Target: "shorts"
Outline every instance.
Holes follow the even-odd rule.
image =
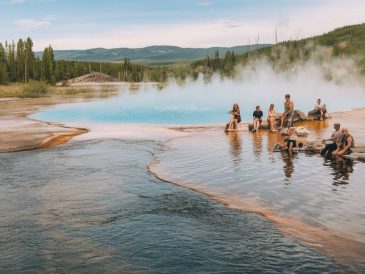
[[[288,113],[286,116],[287,119],[290,120],[288,119],[293,119],[294,117],[294,113]]]
[[[352,153],[353,151],[350,149],[349,149],[342,155],[348,155]]]
[[[287,142],[287,146],[289,149],[290,143],[293,143],[293,147],[292,145],[293,149],[295,147],[297,147],[297,141],[293,140],[288,140]]]

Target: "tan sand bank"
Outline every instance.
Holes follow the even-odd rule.
[[[95,96],[85,95],[78,96],[73,96],[63,97],[57,96],[44,98],[26,99],[9,99],[3,98],[0,102],[0,152],[13,152],[18,151],[53,147],[66,142],[76,136],[87,132],[87,130],[83,128],[76,128],[65,126],[60,124],[38,121],[27,118],[27,116],[39,110],[40,108],[49,106],[60,103],[65,103],[83,100],[89,100],[95,98]]]

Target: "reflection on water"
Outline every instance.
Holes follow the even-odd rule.
[[[280,233],[269,221],[258,215],[228,209],[198,193],[158,181],[146,169],[146,164],[154,160],[153,156],[159,149],[158,143],[148,142],[95,141],[66,145],[53,150],[33,151],[0,155],[0,273],[7,273],[195,273],[271,273],[276,272],[315,273],[342,273],[347,270],[335,263],[332,259],[295,240]],[[234,165],[246,161],[241,156],[245,152],[239,135],[229,135],[229,156]]]
[[[235,166],[239,166],[239,164],[241,161],[241,148],[242,146],[241,139],[239,136],[239,132],[227,132],[226,134],[230,139],[230,146],[232,158],[232,161]]]
[[[295,169],[294,166],[293,157],[297,157],[297,154],[293,154],[292,152],[283,152],[282,159],[284,163],[284,168],[283,166],[284,172],[284,173],[287,179],[289,179],[291,178],[293,173]],[[285,180],[288,182],[290,182],[290,180]]]
[[[245,132],[224,134],[219,130],[214,131],[210,130],[205,132],[191,131],[192,137],[173,140],[168,143],[172,150],[163,153],[158,156],[160,163],[154,169],[161,177],[192,188],[201,189],[211,195],[222,197],[231,200],[243,201],[298,218],[323,226],[335,231],[339,235],[365,243],[365,217],[364,213],[365,203],[363,196],[365,192],[365,186],[362,182],[365,175],[364,163],[349,161],[341,158],[325,159],[316,154],[303,153],[272,152],[273,145],[283,140],[280,135],[267,132],[260,132],[256,134]],[[329,135],[331,129],[326,128],[326,122],[316,129],[310,126],[311,135],[321,140],[324,135]]]
[[[336,186],[343,184],[349,184],[350,178],[350,174],[353,172],[355,164],[353,160],[345,159],[339,156],[334,156],[332,157],[326,158],[323,165],[328,167],[332,169],[331,175],[332,173],[333,177],[333,185]]]
[[[262,134],[261,132],[257,132],[252,134],[253,138],[253,142],[254,150],[253,149],[255,156],[256,160],[260,160],[262,153],[263,146],[262,142],[263,142]]]

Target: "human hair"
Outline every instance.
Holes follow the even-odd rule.
[[[290,94],[286,94],[285,97],[285,98],[289,98],[290,100]]]
[[[234,104],[233,105],[233,111],[240,111],[239,105],[236,103]]]
[[[274,108],[274,104],[270,104],[269,111],[272,111]]]
[[[260,107],[261,106],[256,106],[256,110],[258,110]]]
[[[293,127],[289,127],[288,131],[288,135],[293,134],[297,134],[295,132],[295,128]]]
[[[335,122],[334,127],[340,127],[340,123],[336,123]]]

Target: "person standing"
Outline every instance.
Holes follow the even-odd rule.
[[[260,108],[260,106],[256,106],[256,110],[253,113],[253,128],[252,132],[257,132],[262,121],[263,113]]]
[[[335,131],[334,131],[329,139],[326,139],[322,140],[322,143],[325,144],[327,145],[322,149],[321,154],[323,157],[326,153],[331,154],[337,149],[340,142],[341,142],[342,138],[343,135],[341,129],[340,131],[340,127],[341,127],[339,123],[335,123],[334,126]],[[329,143],[326,144],[328,141]]]
[[[291,127],[293,122],[294,114],[294,104],[289,94],[286,94],[285,97],[284,108],[284,112],[281,119],[281,124],[280,128],[283,128],[285,122],[287,125],[287,127]]]

